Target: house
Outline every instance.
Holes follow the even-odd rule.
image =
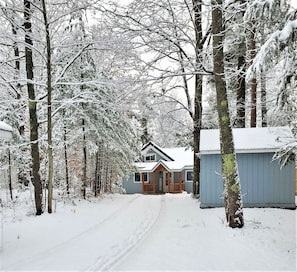
[[[152,142],[149,142],[142,148],[141,153],[140,161],[135,163],[135,167],[139,170],[129,177],[123,179],[123,187],[127,193],[144,193],[148,194],[167,193],[178,193],[184,190],[191,192],[192,190],[193,162],[193,152],[184,148],[162,148]]]
[[[4,140],[8,140],[12,138],[12,127],[5,123],[1,121],[0,122],[0,139]]]
[[[273,128],[243,128],[233,129],[233,134],[236,154],[241,185],[242,198],[244,207],[263,207],[296,208],[295,199],[295,161],[281,168],[279,162],[273,159],[275,152],[281,148],[286,146],[290,140],[294,139],[289,127],[275,127]],[[220,151],[219,130],[202,130],[201,135],[200,156],[201,154],[200,192],[201,208],[216,207],[223,206],[223,183],[221,173],[221,160]]]

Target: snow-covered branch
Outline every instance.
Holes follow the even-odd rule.
[[[280,52],[286,48],[291,46],[291,40],[294,39],[294,33],[297,28],[297,19],[292,21],[287,22],[284,28],[273,33],[261,47],[255,58],[253,63],[247,71],[247,80],[251,79],[254,75],[254,74],[258,74],[262,71],[267,71],[271,67],[271,63],[277,63],[280,59]]]

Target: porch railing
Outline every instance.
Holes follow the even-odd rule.
[[[176,183],[170,183],[170,193],[179,193],[183,191],[183,184],[179,182],[174,182]],[[155,190],[155,189],[153,184],[145,183],[143,185],[143,193],[151,194],[152,193],[156,193]]]
[[[143,193],[154,193],[154,188],[153,184],[143,184]]]
[[[178,182],[179,183],[171,183],[170,186],[170,192],[175,193],[177,193],[182,192],[183,188],[183,184]]]

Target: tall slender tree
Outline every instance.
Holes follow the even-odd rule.
[[[195,76],[195,88],[194,107],[194,111],[193,122],[194,126],[193,137],[194,141],[193,145],[194,151],[194,156],[193,179],[193,194],[195,197],[199,197],[200,191],[200,155],[199,157],[200,149],[200,135],[202,120],[202,85],[203,87],[202,80],[202,75],[198,72]],[[201,72],[202,58],[203,40],[202,33],[202,4],[201,0],[193,0],[194,19],[195,39],[195,54],[196,70]]]
[[[222,0],[212,0],[212,23],[213,45],[214,78],[215,82],[218,114],[219,118],[220,138],[222,165],[222,171],[224,186],[224,198],[226,219],[230,227],[235,228],[240,228],[244,226],[243,214],[239,176],[237,168],[237,164],[232,133],[228,103],[224,67],[224,61],[223,42],[224,38],[223,23],[223,9]]]
[[[252,77],[254,78],[251,81],[251,108],[250,123],[250,127],[256,127],[257,125],[257,81],[256,77]],[[256,30],[255,28],[252,28],[250,36],[250,64],[252,64],[256,55]]]
[[[33,183],[35,191],[35,199],[36,215],[41,215],[43,211],[42,202],[42,185],[39,172],[40,168],[39,142],[38,132],[37,105],[34,86],[34,70],[32,49],[33,47],[32,35],[31,12],[32,12],[30,0],[24,0],[24,20],[25,42],[25,61],[27,81],[27,87],[29,102],[29,108],[30,130],[30,142],[31,148],[32,166],[31,171]]]
[[[53,149],[52,144],[53,146],[52,135],[52,79],[52,60],[51,62],[52,57],[51,42],[49,26],[48,20],[47,9],[46,5],[45,0],[42,0],[42,11],[45,29],[46,43],[46,52],[47,59],[46,57],[47,85],[47,125],[48,147],[48,185],[47,183],[48,189],[48,213],[52,213],[52,208],[53,188]]]

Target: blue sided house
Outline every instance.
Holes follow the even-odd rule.
[[[179,193],[183,191],[192,192],[193,162],[193,153],[190,149],[180,148],[162,148],[152,142],[149,142],[142,148],[139,162],[136,162],[135,165],[138,170],[129,177],[122,180],[123,187],[128,194],[135,193],[153,194],[166,193]]]
[[[267,127],[265,128],[243,128],[233,129],[233,135],[241,185],[242,198],[244,207],[261,207],[296,208],[295,199],[295,163],[293,160],[282,168],[278,161],[273,159],[275,152],[296,141],[288,127]],[[216,207],[223,206],[223,182],[221,172],[220,137],[219,130],[202,130],[200,146],[201,170],[200,175],[201,179],[200,184],[200,192],[201,208]]]

